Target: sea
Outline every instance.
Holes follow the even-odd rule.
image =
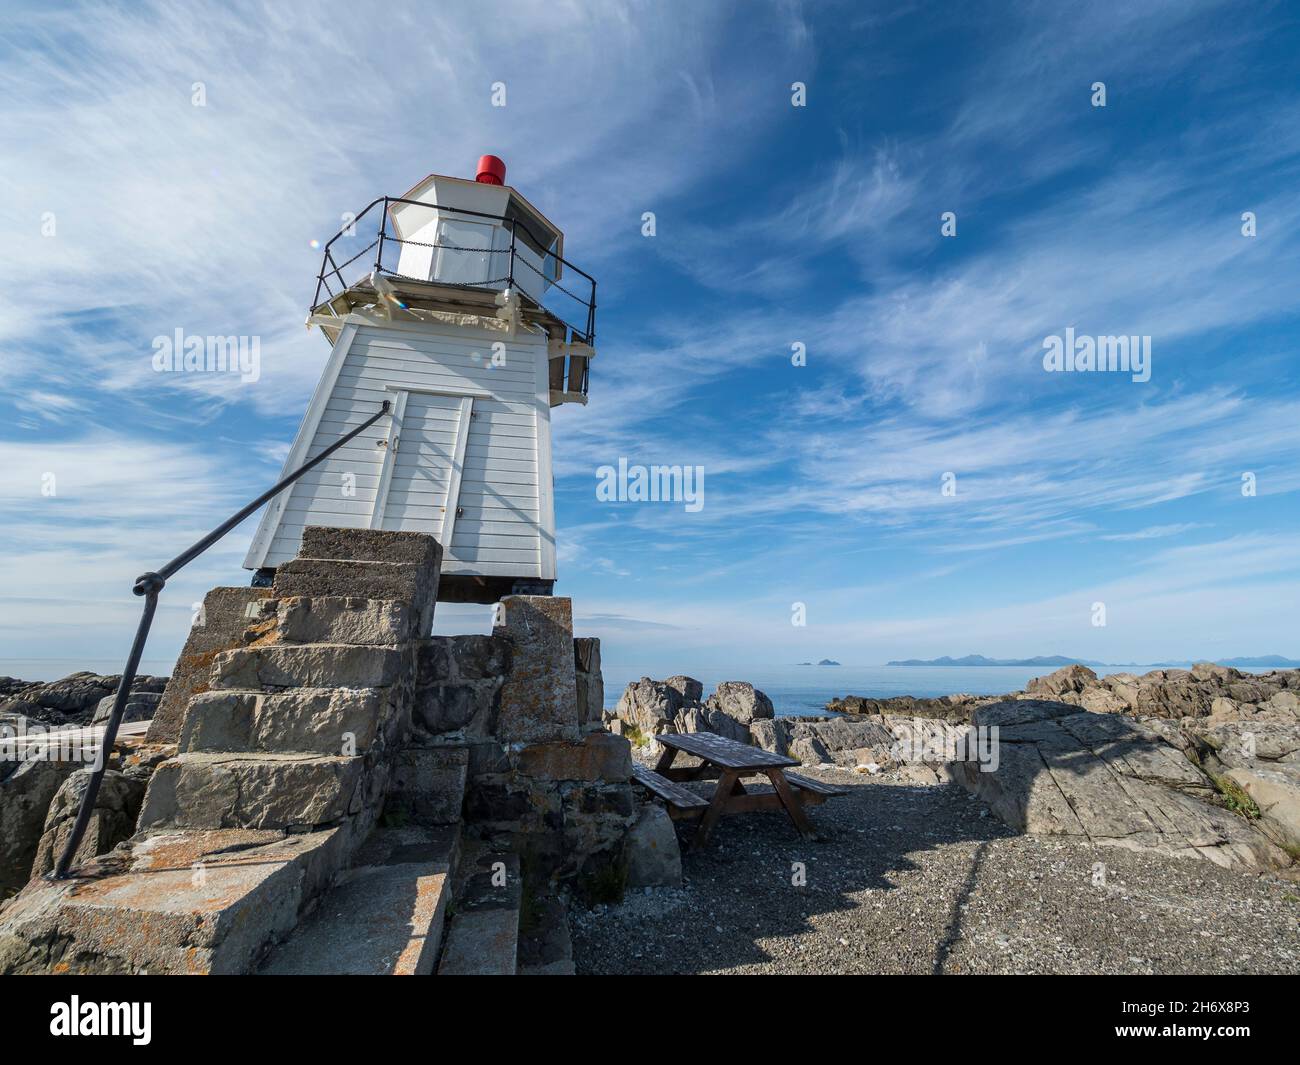
[[[954,693],[989,695],[1022,690],[1030,679],[1053,672],[1050,667],[971,666],[787,666],[754,668],[704,667],[679,671],[702,682],[706,697],[723,680],[749,681],[769,696],[779,716],[822,714],[829,700],[850,695],[877,698],[905,695],[933,697]],[[124,665],[121,659],[0,659],[0,674],[35,681],[51,681],[81,670],[117,675]],[[605,709],[613,709],[627,684],[645,675],[608,664],[603,667]],[[140,674],[169,675],[175,659],[145,658],[139,670]],[[1152,665],[1092,666],[1100,676],[1121,672],[1139,674],[1165,666]]]
[[[779,717],[824,713],[827,701],[848,695],[881,698],[903,695],[934,697],[955,693],[994,695],[1023,690],[1029,680],[1055,671],[1052,667],[968,666],[788,666],[750,669],[716,668],[681,671],[702,682],[706,698],[722,680],[748,681],[769,696]],[[640,678],[607,665],[603,670],[606,709],[612,710],[628,683]],[[1100,677],[1119,672],[1139,675],[1162,666],[1155,665],[1091,666]]]
[[[27,681],[51,681],[61,679],[73,673],[87,671],[110,676],[119,675],[125,666],[125,651],[122,656],[114,658],[0,658],[0,675]],[[175,665],[176,656],[168,657],[143,657],[137,671],[140,675],[169,676]]]

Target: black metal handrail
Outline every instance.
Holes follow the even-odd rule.
[[[553,307],[534,300],[567,328],[573,339],[593,344],[596,303],[596,282],[592,276],[551,250],[546,240],[539,236],[523,221],[517,218],[395,197],[380,197],[371,202],[324,245],[321,266],[312,303],[313,310],[322,304],[322,291],[330,300],[374,271],[392,277],[434,282],[465,288],[492,289],[504,286],[529,294],[518,287],[517,268],[523,266],[541,278],[547,292],[563,293],[580,311],[561,313]],[[404,240],[390,234],[387,225],[391,207],[395,204],[408,204],[447,214],[487,220],[504,224],[510,231],[509,247],[504,248],[478,248]],[[499,277],[477,282],[446,282],[433,278],[411,277],[385,264],[385,254],[390,245],[421,247],[465,251],[486,256],[507,256]],[[516,253],[520,238],[526,238],[537,250],[544,263],[550,260],[584,279],[589,292],[576,292],[549,278],[529,261]],[[340,264],[334,258],[334,244],[342,238],[355,236],[358,224],[373,210],[382,205],[375,238]],[[378,250],[364,272],[349,282],[342,272],[372,249]]]
[[[215,543],[282,490],[390,412],[390,401],[383,401],[379,411],[298,469],[282,479],[207,535],[158,570],[148,572],[137,578],[133,587],[133,594],[145,597],[144,608],[99,746],[94,770],[80,804],[71,834],[52,874],[51,879],[66,879],[72,862],[88,825],[102,780],[151,626],[159,594],[168,579]]]

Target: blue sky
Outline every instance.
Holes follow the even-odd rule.
[[[1295,336],[1300,320],[1300,16],[1288,6],[1182,2],[1130,4],[390,4],[374,19],[347,5],[11,5],[0,33],[0,283],[0,658],[114,659],[125,653],[139,608],[130,581],[173,555],[275,479],[329,346],[302,326],[323,239],[378,194],[399,194],[428,172],[468,175],[481,152],[503,156],[513,183],[566,231],[566,255],[599,278],[600,305],[590,404],[554,412],[561,593],[573,597],[580,630],[603,637],[610,665],[657,676],[706,664],[740,668],[830,657],[852,664],[975,652],[998,656],[1062,653],[1118,661],[1300,652],[1300,387]],[[261,378],[153,372],[151,340],[175,331],[261,337]],[[1043,339],[1065,331],[1151,336],[1152,377],[1044,372]],[[619,461],[703,466],[706,506],[597,502],[595,469]],[[194,601],[212,585],[240,583],[251,522],[170,584],[149,654],[166,659],[181,645]],[[446,608],[441,631],[483,630],[486,609]],[[506,107],[492,107],[492,83],[506,83]],[[940,235],[946,211],[957,214],[957,236]],[[807,85],[806,106],[792,106],[792,83]]]

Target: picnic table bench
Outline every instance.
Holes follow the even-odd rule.
[[[710,733],[666,734],[653,737],[664,749],[654,770],[634,765],[633,775],[637,782],[665,801],[670,817],[678,820],[700,818],[700,823],[691,848],[703,847],[721,815],[763,810],[784,809],[799,832],[806,838],[816,835],[805,811],[805,806],[816,805],[833,796],[845,794],[845,790],[785,771],[799,761]],[[683,786],[682,781],[714,779],[718,781],[711,800]],[[750,793],[744,786],[742,777],[765,775],[774,791]],[[700,766],[673,766],[678,753],[686,753],[702,759]]]

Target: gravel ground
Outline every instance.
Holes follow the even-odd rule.
[[[814,809],[811,816],[825,840],[804,844],[783,814],[763,813],[723,818],[706,852],[684,854],[684,888],[631,894],[621,906],[574,912],[571,917],[575,963],[579,974],[698,973],[1300,973],[1300,885],[1292,879],[1231,872],[1199,860],[1177,859],[1066,840],[1017,836],[957,785],[926,786],[803,767],[802,772],[848,787],[852,792]],[[796,861],[806,867],[806,886],[793,886]]]

